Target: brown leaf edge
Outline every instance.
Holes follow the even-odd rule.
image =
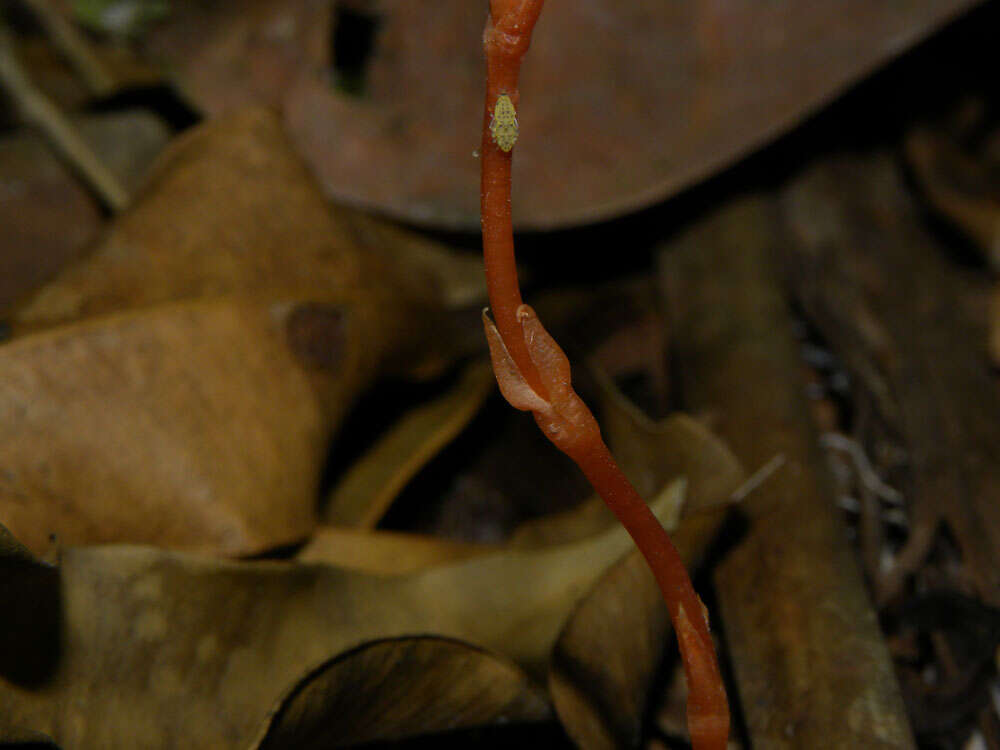
[[[551,718],[551,707],[543,690],[531,681],[527,674],[509,660],[460,640],[431,636],[415,636],[373,640],[334,657],[306,675],[287,694],[268,718],[252,748],[256,750],[272,750],[293,747],[303,750],[344,747],[381,740],[392,740],[482,726],[540,722]]]

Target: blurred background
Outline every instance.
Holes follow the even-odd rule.
[[[655,589],[576,469],[498,395],[485,355],[478,201],[486,3],[466,0],[4,0],[0,18],[0,641],[0,742],[80,747],[296,747],[393,746],[688,747],[680,664]],[[996,48],[1000,3],[980,0],[547,0],[522,71],[512,202],[523,292],[574,362],[574,381],[631,479],[672,529],[712,616],[734,713],[733,747],[1000,749],[1000,288],[1000,122]]]

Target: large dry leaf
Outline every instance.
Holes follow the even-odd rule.
[[[289,344],[289,327],[295,316],[295,305],[264,305],[225,301],[178,304],[67,326],[15,340],[0,347],[0,515],[0,520],[36,553],[44,550],[53,536],[61,545],[124,540],[233,555],[255,552],[305,538],[314,527],[316,487],[326,444],[322,409]]]
[[[631,541],[623,529],[613,528],[594,538],[545,550],[512,550],[406,576],[378,577],[324,566],[263,562],[232,563],[142,547],[71,548],[63,553],[53,594],[61,603],[61,654],[43,675],[0,675],[0,732],[6,726],[43,732],[68,750],[81,747],[246,747],[279,699],[307,674],[331,658],[375,640],[432,634],[461,640],[506,656],[536,675],[542,674],[554,641],[572,607],[611,563],[630,550]],[[41,645],[29,631],[23,644],[7,641],[6,648],[57,647],[55,637]],[[36,593],[22,591],[16,600],[0,602],[4,611],[15,611]]]
[[[437,453],[463,430],[493,390],[495,380],[489,362],[477,361],[467,366],[454,386],[440,397],[411,409],[398,420],[376,443],[370,450],[355,463],[333,489],[328,499],[324,519],[329,524],[374,528],[402,489]]]
[[[266,734],[256,746],[259,750],[339,748],[369,742],[489,725],[539,721],[550,717],[551,711],[544,691],[532,684],[522,670],[507,661],[458,641],[429,637],[376,641],[332,660],[296,686],[268,724]]]
[[[449,342],[439,326],[457,280],[466,261],[446,262],[441,247],[349,212],[331,211],[285,140],[273,114],[252,109],[194,131],[172,146],[160,161],[142,198],[116,222],[95,252],[46,286],[13,317],[16,341],[0,349],[0,410],[9,414],[0,431],[14,446],[0,455],[0,518],[37,551],[53,533],[64,544],[127,541],[233,554],[251,553],[306,537],[313,527],[316,484],[327,437],[360,389],[385,368],[425,369],[432,360],[442,361]],[[94,319],[81,326],[65,326],[82,318]]]
[[[297,299],[338,306],[346,320],[344,348],[330,350],[309,340],[311,331],[326,319],[303,314],[296,325],[315,370],[337,370],[337,378],[360,388],[379,366],[403,365],[410,370],[448,345],[440,330],[444,306],[458,296],[468,296],[474,261],[453,257],[435,243],[352,212],[328,206],[305,167],[291,149],[277,119],[267,110],[249,109],[192,130],[172,144],[159,161],[136,205],[120,218],[89,257],[46,286],[12,318],[15,333],[71,320],[183,299],[249,293],[260,299]]]
[[[649,687],[662,659],[671,631],[667,609],[641,555],[633,553],[610,569],[574,612],[555,647],[550,668],[549,689],[557,712],[567,732],[580,747],[591,749],[637,747],[641,734],[641,722],[646,706]]]
[[[550,228],[610,217],[655,202],[727,164],[795,124],[848,86],[977,2],[973,0],[909,0],[893,2],[802,0],[795,3],[701,0],[658,3],[645,0],[582,0],[548,4],[538,25],[522,77],[521,135],[514,167],[514,217],[522,228]],[[312,0],[258,0],[210,4],[174,1],[175,14],[149,41],[149,52],[172,65],[184,90],[207,112],[215,114],[253,100],[281,108],[296,141],[333,197],[419,222],[471,230],[479,227],[477,147],[482,120],[484,66],[481,43],[486,4],[464,0],[428,3],[329,3]],[[361,16],[375,25],[371,58],[363,63],[364,95],[351,96],[335,89],[337,55],[329,49],[337,27]]]
[[[306,537],[314,522],[314,497],[326,440],[357,393],[385,368],[425,371],[446,361],[451,345],[440,324],[469,264],[451,260],[433,243],[349,212],[331,210],[284,139],[279,122],[266,111],[249,110],[193,131],[167,150],[140,200],[116,222],[94,253],[40,290],[13,318],[15,343],[0,349],[2,408],[13,413],[0,428],[18,444],[0,458],[0,517],[38,551],[53,532],[62,543],[143,542],[229,554],[251,553]],[[82,327],[57,328],[82,318],[96,319]],[[132,310],[132,317],[105,317]],[[180,300],[191,306],[168,308]]]

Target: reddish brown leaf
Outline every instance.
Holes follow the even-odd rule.
[[[582,0],[545,6],[522,77],[514,217],[521,228],[550,228],[610,217],[655,202],[714,171],[784,131],[849,85],[976,2],[972,0],[931,0],[770,3],[708,0],[656,3],[645,0]],[[484,66],[480,39],[486,11],[484,3],[450,0],[428,3],[334,3],[294,0],[207,4],[175,1],[175,14],[149,43],[150,52],[175,66],[182,85],[205,111],[216,113],[253,100],[281,106],[293,136],[331,196],[421,223],[467,229],[478,228],[478,163],[474,156],[482,118]],[[346,7],[375,24],[372,56],[364,64],[360,97],[335,89],[335,59],[329,48],[332,24],[346,20],[335,8]]]

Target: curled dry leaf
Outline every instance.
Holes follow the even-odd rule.
[[[933,208],[954,225],[971,241],[995,271],[1000,271],[1000,181],[997,177],[997,163],[991,163],[987,154],[968,152],[946,133],[924,128],[918,128],[909,133],[905,142],[905,155],[920,188]]]
[[[474,416],[493,389],[494,378],[488,363],[474,362],[466,367],[456,384],[442,396],[412,409],[401,417],[347,473],[331,492],[323,519],[330,524],[374,528],[403,488],[439,451],[459,434]]]
[[[615,527],[588,540],[541,550],[509,550],[409,575],[380,577],[325,566],[264,562],[235,563],[140,547],[71,548],[63,552],[54,587],[62,629],[41,643],[39,633],[23,632],[20,640],[6,641],[5,648],[61,649],[39,674],[0,674],[0,732],[8,726],[46,733],[64,747],[114,747],[158,746],[247,747],[271,710],[293,685],[331,658],[373,641],[428,634],[458,639],[507,657],[534,675],[542,675],[553,644],[571,608],[608,566],[632,547],[625,530]],[[33,592],[22,592],[12,601],[0,602],[4,612],[16,611]]]
[[[722,167],[793,125],[849,85],[975,3],[971,0],[907,0],[894,3],[802,1],[793,4],[689,0],[658,4],[635,0],[580,0],[550,5],[537,29],[520,89],[526,106],[519,110],[520,137],[513,179],[519,187],[512,212],[522,228],[542,229],[595,221],[653,203]],[[148,51],[176,71],[182,87],[204,111],[215,114],[254,100],[280,108],[297,144],[333,197],[423,223],[471,230],[479,228],[477,161],[473,155],[482,115],[482,3],[454,0],[426,3],[332,3],[297,0],[232,4],[173,0],[173,15],[148,39]],[[371,33],[371,54],[354,69],[344,71],[336,50],[337,26],[350,23]],[[363,96],[351,96],[333,83],[345,74],[363,82]]]
[[[202,301],[155,308],[68,326],[14,340],[0,348],[0,497],[0,518],[32,551],[43,552],[52,536],[62,545],[124,540],[231,555],[252,553],[307,537],[315,523],[315,492],[324,451],[325,433],[321,407],[288,342],[288,316],[280,307],[246,303]]]
[[[253,746],[259,750],[339,748],[379,740],[395,740],[409,736],[496,724],[542,721],[552,712],[543,690],[532,683],[525,673],[509,661],[459,641],[432,637],[418,637],[375,641],[333,659],[294,687],[268,722],[264,738]]]
[[[448,564],[500,550],[499,546],[456,541],[438,537],[390,531],[375,531],[326,526],[321,526],[312,536],[309,542],[295,558],[302,563],[323,563],[343,568],[384,575],[399,575]]]
[[[649,688],[669,643],[670,619],[661,596],[640,555],[633,553],[609,570],[571,615],[554,648],[549,673],[549,691],[561,722],[569,735],[581,747],[598,749],[603,748],[636,747],[641,735],[641,723],[646,707]]]

